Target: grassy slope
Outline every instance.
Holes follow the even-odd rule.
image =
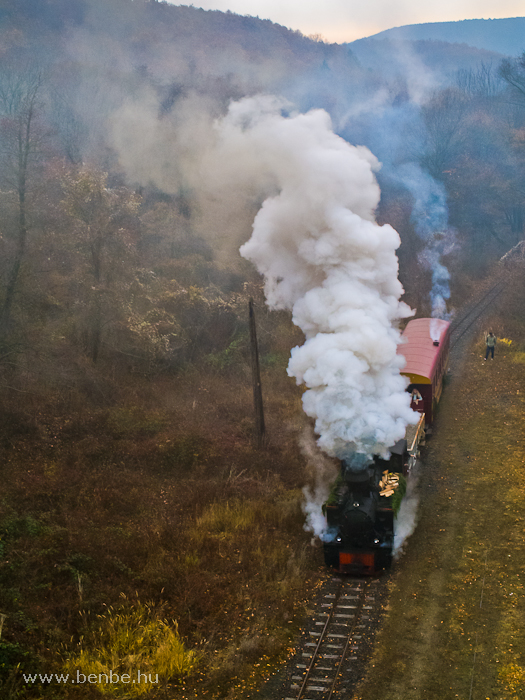
[[[525,492],[525,437],[523,429],[525,414],[525,356],[515,341],[510,348],[500,343],[494,362],[482,362],[482,338],[470,352],[461,379],[453,381],[444,394],[436,430],[425,456],[420,485],[420,522],[393,577],[389,609],[368,677],[357,697],[363,700],[414,700],[422,698],[481,698],[502,700],[525,697],[525,514],[523,508]],[[504,334],[505,326],[523,342],[523,320],[515,287],[492,318]]]
[[[243,696],[243,690],[272,660],[286,653],[319,568],[318,553],[309,546],[309,535],[302,530],[301,486],[307,478],[305,461],[296,445],[301,419],[300,391],[286,375],[284,366],[266,368],[263,377],[268,438],[266,450],[256,451],[252,439],[252,396],[249,368],[238,366],[229,374],[203,371],[154,381],[133,377],[133,389],[109,407],[98,407],[69,398],[69,406],[53,404],[53,398],[4,398],[4,423],[0,429],[0,613],[6,614],[0,646],[18,644],[21,651],[33,654],[24,666],[30,671],[61,672],[65,656],[77,650],[77,640],[100,622],[98,615],[151,602],[156,616],[177,620],[183,641],[200,656],[197,671],[185,684],[174,684],[168,692],[169,698]],[[9,658],[6,669],[0,652],[0,695],[11,700],[22,687],[8,672],[22,657]],[[23,697],[77,698],[74,687],[55,687],[37,687]],[[85,688],[86,697],[100,697],[95,688]]]

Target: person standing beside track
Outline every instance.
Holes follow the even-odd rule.
[[[486,352],[484,360],[488,359],[489,354],[491,354],[491,359],[494,360],[494,351],[496,343],[496,338],[494,335],[491,329],[485,338],[486,344]]]

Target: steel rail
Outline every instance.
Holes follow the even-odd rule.
[[[337,667],[335,677],[330,688],[330,690],[326,700],[331,700],[335,692],[336,685],[342,674],[343,667],[348,649],[359,619],[359,616],[362,611],[366,598],[366,593],[370,587],[370,581],[367,581],[364,586],[360,598],[358,606],[357,605],[354,619],[348,634],[346,642]]]
[[[481,316],[484,312],[506,288],[507,284],[505,281],[499,281],[490,289],[476,303],[472,308],[468,310],[462,318],[451,324],[451,340],[450,347],[453,348],[457,343]],[[488,300],[476,314],[475,313],[481,305],[486,301],[489,296]],[[465,328],[461,327],[468,322]],[[474,314],[472,320],[469,318]]]
[[[313,652],[312,658],[308,667],[306,670],[305,675],[297,696],[297,700],[301,700],[314,667],[319,656],[319,649],[324,639],[325,639],[327,630],[334,613],[336,604],[340,597],[343,587],[345,581],[341,580],[339,587],[337,591],[330,611],[327,615],[327,618],[317,644]]]
[[[342,579],[336,592],[330,609],[311,658],[295,700],[301,700],[304,696],[313,673],[320,659],[320,651],[324,642],[330,637],[330,625],[334,623],[334,619],[337,606],[341,599],[345,588],[352,584],[357,584],[356,580]],[[363,586],[358,595],[352,622],[348,629],[343,630],[346,638],[340,657],[330,670],[336,674],[323,695],[323,700],[330,700],[336,692],[336,687],[341,677],[348,650],[357,625],[361,620],[361,616],[366,599],[366,595],[370,587],[370,580],[365,580]],[[359,583],[363,583],[363,579],[359,579]],[[323,658],[323,664],[327,662]],[[341,623],[336,623],[339,627]]]

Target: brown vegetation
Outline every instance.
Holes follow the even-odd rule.
[[[286,652],[303,599],[320,562],[303,529],[300,486],[306,479],[304,460],[296,447],[300,416],[300,393],[281,367],[265,369],[262,376],[267,422],[267,445],[258,452],[253,445],[253,402],[247,359],[233,363],[228,372],[190,370],[176,376],[145,380],[139,376],[118,377],[119,399],[105,405],[110,387],[104,386],[102,373],[90,377],[102,390],[89,400],[76,394],[40,396],[35,382],[22,394],[6,389],[2,403],[2,495],[0,501],[1,562],[0,612],[5,616],[1,645],[9,658],[2,672],[3,683],[13,683],[16,675],[20,697],[78,697],[68,688],[24,688],[17,665],[28,672],[61,672],[66,659],[109,607],[121,612],[149,601],[162,618],[174,619],[188,648],[198,651],[196,673],[186,688],[173,688],[170,697],[183,697],[196,682],[199,696],[223,694],[227,688],[250,675],[254,664]]]

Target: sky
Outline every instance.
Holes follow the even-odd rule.
[[[393,27],[431,22],[455,21],[465,19],[492,19],[525,16],[525,6],[523,0],[443,0],[424,3],[419,0],[194,0],[193,6],[209,10],[229,11],[242,15],[257,16],[261,19],[267,19],[295,30],[299,30],[306,35],[321,35],[324,40],[340,43],[353,41]],[[191,4],[176,2],[172,4]]]

